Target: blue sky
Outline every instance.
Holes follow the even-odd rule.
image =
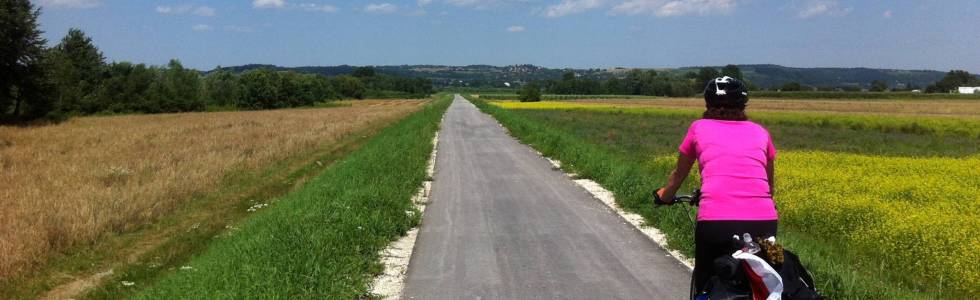
[[[551,67],[670,67],[704,65],[770,63],[801,67],[863,67],[913,69],[964,69],[980,74],[980,1],[952,0],[859,1],[827,0],[406,0],[341,1],[337,0],[241,0],[229,1],[181,0],[34,0],[43,10],[41,21],[45,36],[52,44],[60,40],[70,27],[78,27],[91,36],[109,60],[163,64],[171,58],[179,58],[185,65],[199,69],[254,63],[299,66],[303,65],[482,64],[503,65],[527,63]]]

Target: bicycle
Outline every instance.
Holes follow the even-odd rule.
[[[796,255],[789,251],[781,248],[785,261],[780,263],[784,266],[777,271],[780,277],[793,278],[794,292],[790,294],[783,293],[785,299],[822,299],[814,286],[812,276],[802,265]],[[676,195],[671,203],[664,202],[655,190],[652,195],[655,208],[663,206],[671,206],[678,203],[687,204],[683,206],[691,222],[692,230],[696,230],[697,219],[692,213],[691,207],[699,207],[702,194],[700,189],[694,189],[690,195]],[[709,299],[705,291],[696,291],[695,286],[695,278],[692,273],[690,288],[690,299]],[[747,241],[739,240],[737,235],[733,241],[733,249],[742,249],[736,251],[736,253],[744,251],[747,244],[754,244],[754,247],[760,247],[752,240]],[[748,295],[741,297],[738,296],[725,299],[752,299],[752,287],[742,286],[738,289],[749,291]],[[746,276],[746,270],[747,264],[743,262],[737,269],[738,276]],[[784,279],[780,279],[780,290],[789,282]],[[742,284],[748,284],[745,280]]]

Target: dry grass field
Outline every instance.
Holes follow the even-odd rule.
[[[980,101],[970,100],[932,100],[928,101],[916,100],[813,100],[765,99],[752,99],[749,103],[749,110],[770,111],[798,111],[841,113],[878,114],[900,115],[980,117]],[[704,100],[700,98],[660,98],[658,99],[594,99],[572,100],[572,102],[614,104],[618,106],[650,106],[680,108],[704,108]]]
[[[50,252],[95,242],[105,235],[130,231],[165,216],[187,200],[205,194],[219,186],[225,177],[237,171],[257,170],[278,161],[343,138],[363,128],[393,122],[419,109],[425,101],[415,100],[349,101],[342,107],[323,109],[298,109],[240,112],[194,113],[75,118],[61,124],[36,127],[0,127],[0,221],[0,281],[36,266]]]

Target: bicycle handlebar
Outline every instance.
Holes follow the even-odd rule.
[[[660,205],[672,205],[679,202],[682,203],[686,203],[692,206],[698,206],[700,201],[701,195],[700,189],[694,189],[690,195],[679,195],[675,196],[672,202],[668,203],[664,202],[655,190],[653,193],[654,203],[659,206]]]

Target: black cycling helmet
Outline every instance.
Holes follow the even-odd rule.
[[[704,92],[704,97],[706,102],[706,106],[711,107],[744,108],[748,100],[748,93],[746,87],[739,79],[727,76],[710,79],[706,84]]]

